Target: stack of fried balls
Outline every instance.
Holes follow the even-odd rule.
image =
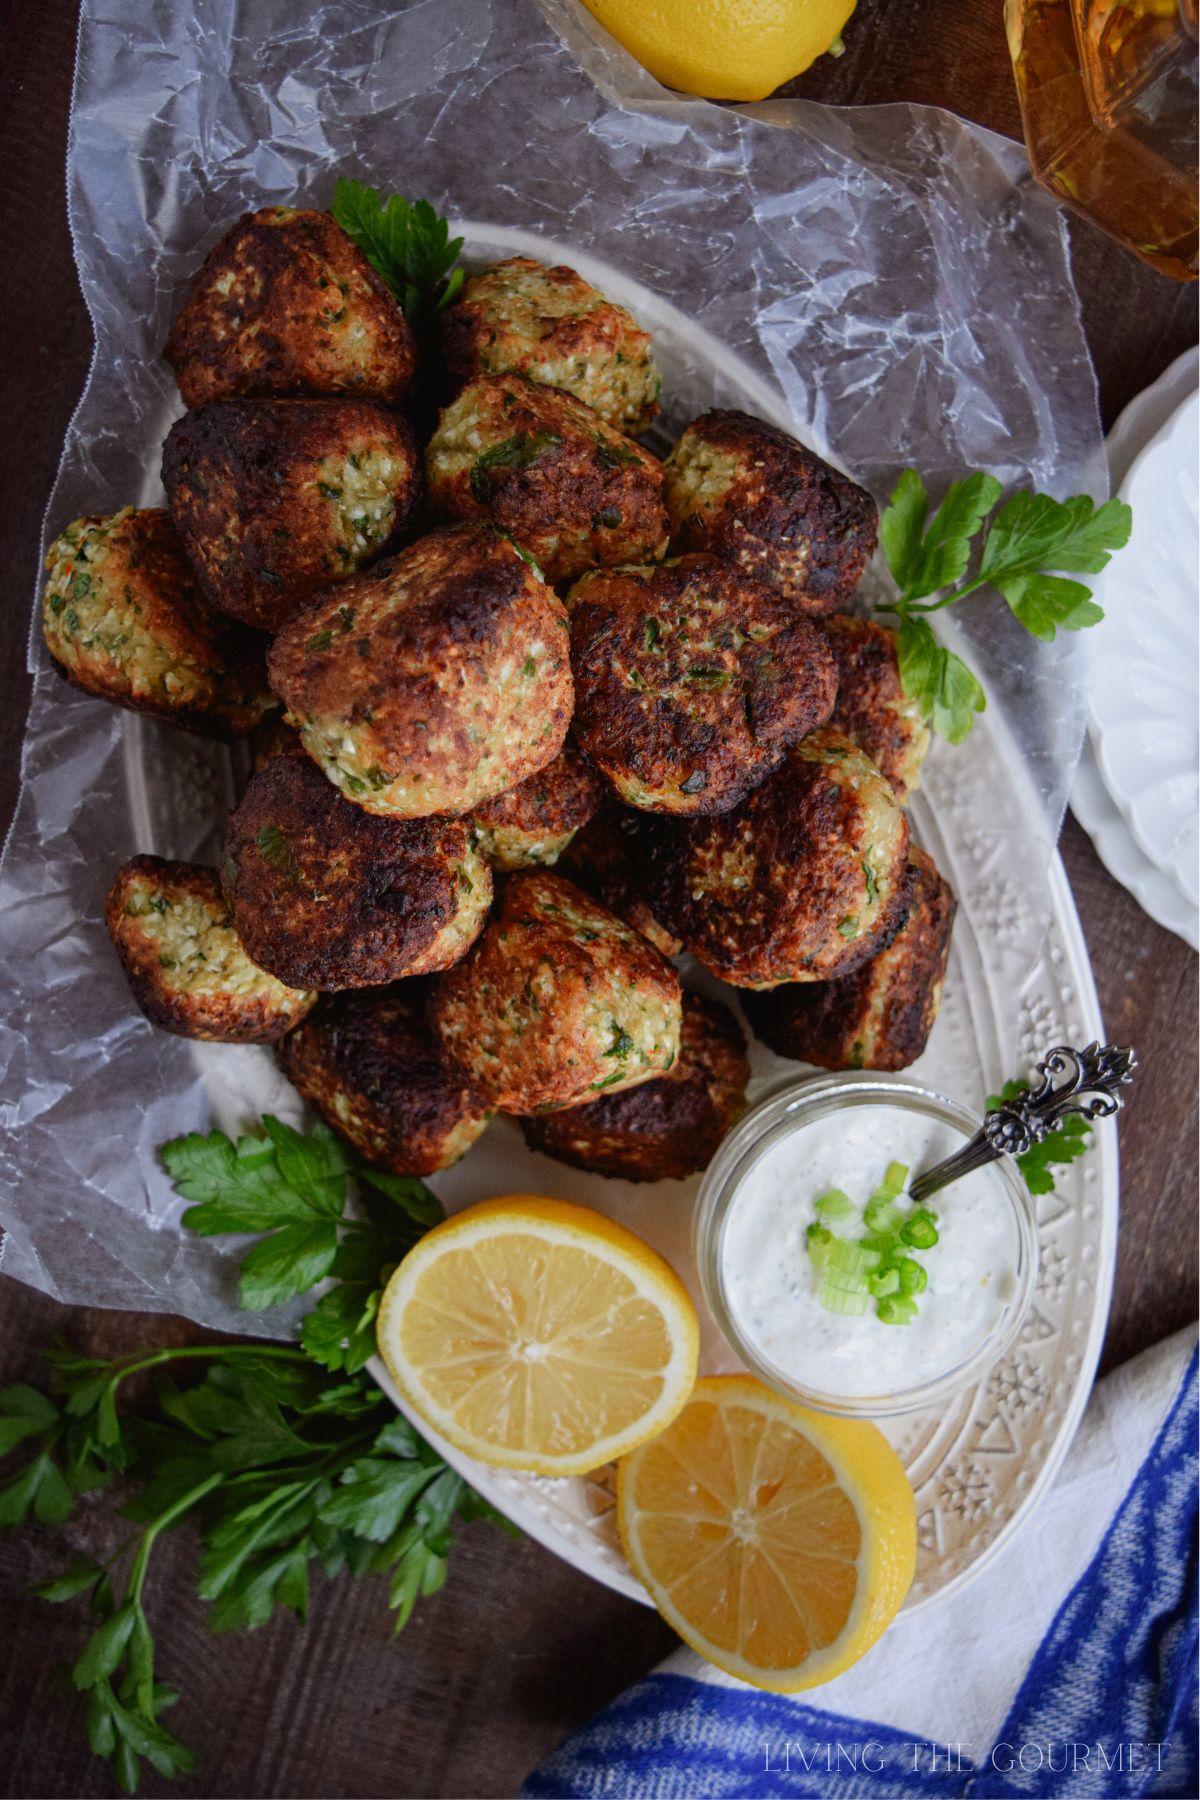
[[[911,844],[905,801],[916,785],[929,734],[901,688],[893,633],[851,610],[878,529],[868,493],[773,425],[727,409],[694,420],[662,461],[639,443],[659,409],[649,333],[572,270],[515,257],[471,273],[442,318],[442,345],[422,352],[393,293],[329,214],[276,206],[243,217],[211,252],[185,296],[166,347],[185,407],[162,451],[167,506],[75,520],[47,556],[44,635],[57,668],[79,689],[194,732],[248,741],[254,763],[215,869],[140,854],[117,871],[106,922],[137,1002],[154,1026],[197,1039],[272,1044],[290,1081],[367,1160],[401,1174],[427,1175],[458,1160],[498,1112],[516,1115],[534,1149],[598,1174],[635,1180],[681,1179],[706,1164],[746,1101],[747,1043],[731,1006],[681,987],[677,955],[737,990],[754,1033],[779,1054],[830,1069],[901,1069],[921,1053],[939,1005],[956,902],[927,853]],[[429,393],[446,402],[424,446],[408,415],[427,416]]]

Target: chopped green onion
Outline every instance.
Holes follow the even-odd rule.
[[[934,1215],[925,1208],[917,1208],[908,1218],[901,1227],[900,1234],[901,1240],[912,1248],[929,1249],[938,1243],[939,1238]]]
[[[835,1271],[839,1274],[864,1278],[868,1272],[876,1267],[880,1260],[879,1253],[848,1240],[834,1237],[826,1248],[824,1265],[827,1271]]]
[[[908,1167],[896,1161],[888,1163],[883,1179],[872,1197],[882,1199],[896,1199],[903,1191],[907,1181]]]
[[[815,1202],[816,1219],[806,1229],[806,1249],[820,1276],[817,1299],[827,1310],[849,1316],[861,1316],[874,1301],[877,1318],[886,1324],[907,1325],[918,1315],[917,1295],[927,1290],[928,1274],[920,1262],[904,1251],[931,1249],[939,1240],[936,1213],[925,1207],[906,1208],[901,1201],[909,1174],[907,1165],[892,1161],[859,1216],[858,1209],[842,1188],[828,1188]],[[852,1226],[857,1218],[863,1228],[856,1237],[840,1234],[830,1226]]]
[[[819,1302],[826,1310],[838,1314],[853,1316],[866,1314],[870,1303],[870,1297],[865,1287],[860,1291],[851,1291],[840,1288],[825,1279],[822,1283],[818,1296]]]
[[[827,1246],[833,1241],[833,1234],[824,1226],[818,1223],[813,1223],[808,1226],[806,1233],[806,1246],[810,1257],[816,1266],[821,1267],[824,1263]]]
[[[822,1195],[815,1203],[815,1211],[820,1218],[827,1220],[847,1219],[855,1215],[857,1210],[853,1203],[842,1189],[834,1188]]]
[[[899,1280],[900,1293],[911,1296],[924,1292],[928,1284],[928,1275],[924,1267],[913,1258],[904,1256],[896,1266]]]
[[[915,1300],[903,1295],[890,1295],[878,1300],[876,1304],[876,1314],[884,1324],[903,1325],[910,1324],[917,1315],[918,1309]]]
[[[891,1236],[898,1231],[904,1218],[904,1213],[893,1198],[878,1190],[868,1202],[863,1213],[864,1222],[869,1232]]]

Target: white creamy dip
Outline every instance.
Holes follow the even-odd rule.
[[[817,1218],[815,1202],[830,1189],[842,1189],[861,1211],[893,1160],[908,1166],[911,1178],[963,1145],[964,1134],[926,1115],[898,1106],[866,1104],[839,1110],[784,1134],[755,1161],[732,1200],[721,1237],[720,1269],[726,1304],[742,1336],[781,1374],[812,1392],[849,1398],[893,1394],[937,1379],[964,1363],[996,1328],[1017,1292],[1020,1241],[1011,1198],[995,1165],[964,1178],[929,1201],[940,1237],[936,1246],[915,1254],[929,1277],[910,1324],[885,1325],[871,1306],[860,1317],[832,1313],[817,1298],[821,1278],[806,1248],[806,1230]]]

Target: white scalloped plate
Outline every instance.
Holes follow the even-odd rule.
[[[907,1605],[919,1606],[962,1582],[1018,1528],[1064,1455],[1082,1413],[1102,1341],[1112,1280],[1117,1214],[1116,1130],[1104,1122],[1083,1160],[1064,1169],[1056,1192],[1039,1202],[1041,1258],[1038,1293],[1017,1349],[981,1384],[938,1413],[915,1415],[888,1425],[918,1494],[918,1572]],[[1051,869],[1052,917],[1044,939],[1037,895],[1023,890],[1011,850],[1017,834],[1028,831],[1020,763],[990,711],[960,750],[935,750],[912,810],[914,827],[958,892],[960,907],[942,1012],[916,1074],[975,1106],[1004,1076],[1029,1067],[1049,1046],[1102,1036],[1097,1000],[1075,908],[1057,855]],[[459,223],[473,258],[519,253],[568,262],[633,311],[654,333],[670,430],[712,405],[739,406],[796,429],[773,390],[722,345],[640,284],[572,247],[517,230]],[[542,1191],[581,1201],[631,1226],[671,1260],[700,1302],[690,1255],[690,1219],[699,1179],[639,1186],[589,1175],[532,1153],[513,1122],[499,1119],[459,1165],[430,1181],[450,1211],[497,1192]],[[168,855],[215,861],[234,777],[228,752],[130,717],[126,763],[142,842]],[[534,1539],[612,1588],[645,1601],[620,1552],[614,1528],[611,1472],[559,1481],[487,1469],[439,1444],[448,1461]],[[194,1045],[218,1126],[239,1130],[267,1109],[298,1121],[303,1107],[267,1052],[254,1048]],[[751,1042],[752,1098],[798,1068]],[[713,1324],[702,1314],[702,1368],[736,1367]],[[142,503],[161,498],[156,478],[148,472]],[[721,994],[720,984],[689,969],[696,986]],[[1009,973],[1033,964],[1021,988]],[[371,1365],[382,1385],[397,1399],[381,1366]]]
[[[1071,789],[1070,809],[1089,836],[1104,867],[1132,895],[1150,918],[1172,931],[1195,949],[1200,948],[1200,910],[1183,896],[1169,875],[1158,868],[1135,842],[1123,814],[1108,791],[1088,731]],[[1112,491],[1118,493],[1135,459],[1169,420],[1179,404],[1200,385],[1200,351],[1193,348],[1181,354],[1157,380],[1128,403],[1108,435],[1106,446]]]
[[[1097,585],[1096,596],[1106,613],[1105,625],[1089,644],[1091,663],[1089,686],[1090,733],[1101,774],[1137,845],[1194,909],[1200,902],[1200,636],[1198,625],[1200,489],[1200,395],[1193,391],[1135,460],[1120,490],[1133,509],[1134,525],[1130,547],[1115,559]]]

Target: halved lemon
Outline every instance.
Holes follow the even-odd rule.
[[[624,1458],[617,1473],[618,1527],[628,1560],[663,1616],[689,1645],[723,1670],[758,1687],[790,1693],[828,1681],[858,1660],[876,1642],[896,1614],[913,1580],[916,1544],[914,1495],[899,1459],[879,1430],[868,1423],[814,1414],[783,1399],[749,1376],[702,1378],[669,1428]]]
[[[400,1391],[423,1420],[455,1446],[489,1464],[557,1476],[585,1473],[624,1453],[667,1425],[684,1404],[695,1380],[699,1337],[696,1313],[685,1288],[668,1264],[635,1235],[585,1207],[542,1197],[514,1196],[479,1203],[434,1228],[407,1254],[387,1285],[378,1320],[379,1349]]]

